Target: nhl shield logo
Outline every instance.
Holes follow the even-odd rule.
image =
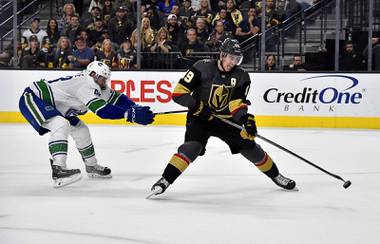
[[[211,88],[209,100],[209,103],[210,107],[214,108],[218,112],[223,110],[228,106],[230,99],[232,87],[230,86],[221,85],[217,85],[213,84]]]

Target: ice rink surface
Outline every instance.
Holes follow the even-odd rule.
[[[286,153],[264,142],[257,141],[271,155],[283,174],[296,180],[300,192],[288,192],[281,190],[240,155],[231,155],[226,145],[217,139],[210,139],[205,156],[198,158],[176,182],[162,195],[152,200],[145,199],[152,185],[160,176],[169,159],[183,140],[184,127],[158,127],[90,126],[99,163],[110,167],[113,172],[113,180],[90,180],[83,174],[84,164],[70,139],[68,166],[72,168],[80,167],[84,178],[75,184],[59,189],[52,189],[47,142],[48,136],[41,137],[28,125],[0,125],[0,244],[45,243],[59,244],[76,243],[145,243],[149,244],[196,243],[256,243],[323,244],[327,243],[362,244],[380,243],[380,131],[363,130],[297,129],[260,129],[260,133],[330,171],[352,181],[352,186],[345,190],[342,182],[327,175]]]

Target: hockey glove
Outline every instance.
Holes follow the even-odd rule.
[[[240,134],[243,139],[254,140],[255,137],[257,133],[257,129],[255,121],[254,115],[250,114],[247,114],[243,116],[240,121],[241,121],[244,127],[244,128],[240,133]]]
[[[127,110],[124,115],[127,121],[134,123],[137,123],[143,125],[151,124],[154,120],[154,116],[155,116],[150,109],[150,107],[148,106],[140,106],[135,104],[128,109]]]
[[[205,105],[203,101],[197,101],[193,106],[189,108],[189,113],[197,117],[201,120],[206,121],[208,121],[212,119],[212,113],[210,109],[207,105]]]

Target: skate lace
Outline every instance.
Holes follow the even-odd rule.
[[[154,188],[157,187],[163,188],[163,189],[168,187],[170,184],[166,179],[163,178],[161,179],[154,184]]]
[[[93,166],[94,168],[95,169],[101,171],[102,171],[106,168],[105,167],[97,164]]]
[[[290,181],[291,180],[287,178],[280,174],[278,176],[274,178],[276,182],[277,182],[282,185],[287,185]]]

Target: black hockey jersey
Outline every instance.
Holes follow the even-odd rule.
[[[185,73],[184,77],[180,79],[175,88],[173,94],[173,100],[179,104],[185,106],[190,107],[195,104],[195,101],[202,101],[210,107],[213,112],[224,117],[232,117],[238,122],[241,116],[247,113],[246,97],[248,93],[251,81],[248,73],[239,67],[236,67],[229,72],[223,72],[218,69],[217,60],[206,59],[197,62]]]

